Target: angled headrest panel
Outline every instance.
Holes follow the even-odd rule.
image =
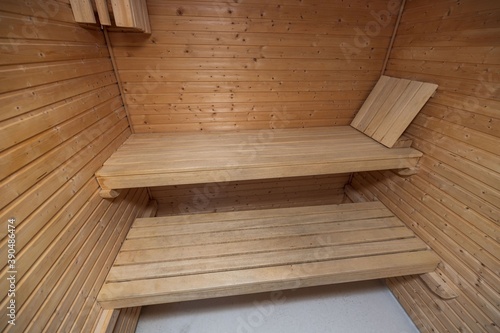
[[[352,122],[351,126],[369,136],[375,140],[388,147],[392,147],[403,133],[427,101],[434,93],[438,86],[435,84],[390,77],[382,75]]]

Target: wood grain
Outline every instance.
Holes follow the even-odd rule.
[[[103,189],[115,189],[136,187],[174,185],[215,182],[220,178],[229,181],[319,175],[378,169],[398,169],[414,166],[421,154],[412,148],[387,148],[349,126],[339,126],[332,128],[294,129],[209,133],[147,134],[134,134],[104,165],[96,174]]]
[[[437,88],[436,84],[400,79],[386,76],[382,76],[377,83],[350,125],[359,130],[375,140],[390,148],[394,145],[421,109]]]
[[[273,106],[277,101],[284,113],[303,102],[304,108],[296,112],[294,121],[279,121],[283,128],[345,125],[353,116],[378,78],[394,26],[395,18],[391,15],[387,22],[377,23],[373,13],[387,10],[388,2],[375,0],[367,6],[358,1],[346,4],[341,1],[301,3],[290,1],[268,3],[264,1],[213,2],[147,1],[152,30],[151,35],[130,34],[114,31],[110,36],[117,60],[119,75],[127,90],[125,94],[126,101],[136,112],[131,121],[136,132],[221,131],[236,129],[261,129],[273,126]],[[340,124],[330,120],[318,121],[309,117],[326,102],[352,100],[346,108],[333,102],[329,111],[332,119],[347,111],[346,120]],[[203,114],[215,112],[228,103],[234,112],[249,115],[244,119],[236,119],[230,123],[223,119],[202,119]],[[174,118],[165,121],[176,112],[175,107],[192,107],[188,126],[183,119]],[[213,82],[220,86],[207,92],[205,88],[192,91],[190,85],[195,82],[204,83]],[[265,106],[264,121],[253,118],[256,111],[248,103],[258,103]],[[151,105],[157,106],[157,118],[142,118]],[[369,24],[378,23],[376,36],[368,32]],[[344,78],[353,83],[354,76],[358,79],[355,86],[343,84]]]
[[[103,281],[132,220],[142,212],[148,200],[146,190],[124,191],[124,195],[112,202],[100,199],[94,173],[117,147],[131,134],[102,34],[96,27],[75,24],[69,1],[15,1],[7,0],[2,2],[0,13],[2,20],[0,31],[2,51],[0,93],[2,108],[0,122],[3,144],[0,149],[2,198],[0,202],[0,215],[16,217],[17,247],[17,288],[16,301],[18,318],[15,327],[2,320],[0,332],[36,331],[59,332],[90,332],[98,320],[99,308],[94,298]],[[6,256],[6,220],[1,220],[0,255]],[[8,297],[5,293],[0,300],[2,317],[6,317]],[[5,276],[7,268],[4,263],[0,273]],[[2,278],[1,289],[8,288]]]
[[[500,118],[495,110],[499,104],[498,88],[500,83],[498,76],[490,73],[489,67],[495,71],[498,66],[498,30],[499,6],[495,1],[465,1],[459,5],[453,2],[409,1],[401,22],[386,74],[415,80],[436,82],[440,87],[435,97],[426,105],[407,130],[406,135],[413,140],[413,147],[424,152],[419,173],[406,182],[385,173],[356,174],[353,179],[353,185],[369,197],[375,196],[390,208],[443,259],[435,274],[453,288],[458,297],[444,301],[432,291],[418,277],[389,279],[388,283],[416,324],[428,331],[454,330],[461,331],[494,332],[498,330],[498,266],[499,195],[498,122]]]
[[[438,263],[437,257],[398,220],[393,218],[392,213],[378,202],[350,204],[205,214],[193,215],[186,219],[178,216],[136,220],[130,231],[119,255],[97,299],[106,308],[171,302],[284,289],[293,286],[300,287],[418,273],[432,271]],[[156,255],[148,255],[129,242],[140,245],[157,244]]]

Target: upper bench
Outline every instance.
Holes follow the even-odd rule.
[[[315,175],[377,170],[414,168],[422,154],[417,150],[407,147],[394,147],[397,141],[419,111],[438,87],[434,84],[382,76],[350,125],[322,128],[239,131],[235,132],[134,134],[108,159],[96,174],[97,179],[102,188],[101,195],[105,197],[114,197],[118,195],[117,189],[187,184]]]

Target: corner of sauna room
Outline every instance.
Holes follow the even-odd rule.
[[[484,0],[332,0],[242,0],[238,1],[176,0],[1,0],[0,5],[0,175],[1,255],[3,263],[1,284],[0,331],[5,332],[395,332],[499,332],[498,288],[500,201],[500,2]]]

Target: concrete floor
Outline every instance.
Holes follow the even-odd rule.
[[[418,333],[417,329],[388,289],[379,281],[368,281],[364,282],[344,284],[241,296],[143,307],[136,333],[152,333],[156,332],[169,333],[306,333],[324,333],[328,332],[351,333]]]

